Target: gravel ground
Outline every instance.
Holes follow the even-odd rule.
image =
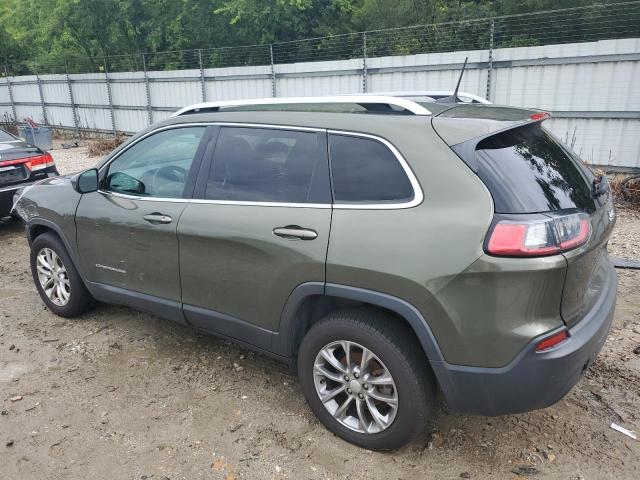
[[[229,343],[127,308],[101,305],[78,320],[58,318],[45,309],[33,286],[28,265],[28,250],[21,225],[15,221],[0,221],[0,464],[3,479],[75,478],[174,479],[294,478],[299,479],[520,478],[523,474],[552,479],[640,478],[640,443],[608,428],[611,421],[640,432],[640,355],[632,353],[640,344],[640,271],[619,270],[619,293],[613,329],[598,360],[567,397],[551,408],[525,414],[491,418],[448,414],[443,407],[436,413],[427,439],[388,454],[368,452],[343,442],[324,429],[307,408],[295,376],[285,366]],[[613,255],[640,258],[640,214],[622,209],[610,247]],[[89,166],[98,159],[86,159],[81,148],[52,151],[63,174]]]

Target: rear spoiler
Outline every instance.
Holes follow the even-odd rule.
[[[551,118],[551,113],[539,110],[530,110],[507,107],[499,107],[502,111],[494,111],[493,119],[488,115],[483,117],[473,116],[445,115],[455,109],[448,110],[432,119],[432,125],[435,131],[475,173],[478,168],[475,153],[476,148],[479,142],[486,138],[505,131],[531,124],[538,123]]]

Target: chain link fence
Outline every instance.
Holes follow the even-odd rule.
[[[0,70],[0,75],[96,73],[135,71],[151,71],[216,68],[333,60],[469,50],[586,42],[608,39],[640,37],[640,1],[596,4],[590,6],[523,14],[346,34],[275,43],[271,44],[115,55],[102,58],[75,57],[62,60],[56,59],[46,62],[28,62],[18,65],[8,65]]]

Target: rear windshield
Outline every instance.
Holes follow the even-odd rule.
[[[478,163],[478,174],[493,196],[496,213],[524,213],[543,212],[574,208],[592,212],[595,208],[594,200],[592,196],[592,176],[575,156],[538,123],[512,129],[487,138],[478,143],[476,150],[476,156]]]

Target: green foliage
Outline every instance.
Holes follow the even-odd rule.
[[[276,62],[352,58],[364,55],[362,31],[367,31],[367,55],[373,56],[488,48],[491,22],[486,18],[595,4],[593,0],[146,0],[0,0],[0,65],[8,65],[14,73],[94,72],[142,69],[142,51],[148,68],[197,68],[201,56],[204,66],[220,66],[269,64],[271,53],[267,44],[274,43],[273,52]],[[522,46],[640,35],[640,4],[614,7],[615,1],[603,0],[594,7],[565,14],[495,19],[495,46]],[[418,28],[380,31],[377,30],[422,25]]]

